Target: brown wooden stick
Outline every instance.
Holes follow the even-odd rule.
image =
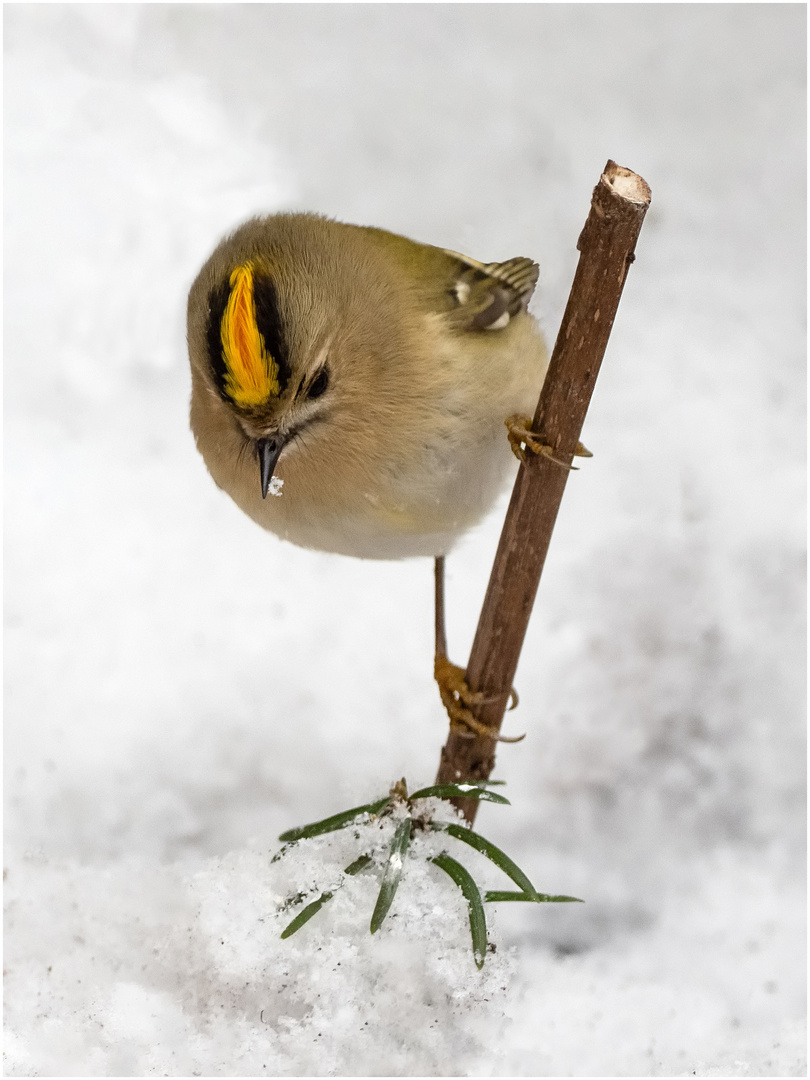
[[[593,194],[589,216],[577,244],[581,256],[531,428],[551,449],[553,457],[569,466],[575,451],[636,244],[651,196],[649,187],[641,177],[609,160]],[[558,510],[569,474],[568,469],[544,455],[527,452],[525,463],[520,467],[506,517],[466,671],[466,680],[473,691],[483,691],[487,702],[473,710],[478,719],[490,726],[495,736],[499,732]],[[442,751],[437,783],[488,779],[494,766],[496,741],[486,737],[466,738],[451,732]],[[472,825],[478,805],[476,799],[454,799]]]

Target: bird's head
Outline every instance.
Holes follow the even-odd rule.
[[[207,323],[205,329],[207,358],[216,391],[237,420],[247,438],[254,443],[259,465],[262,495],[266,496],[274,470],[283,449],[299,432],[324,416],[324,405],[317,402],[328,393],[330,381],[329,338],[311,344],[303,355],[296,349],[280,312],[278,288],[271,270],[259,261],[249,259],[235,266],[209,295]]]
[[[280,457],[282,473],[296,467],[300,487],[304,459],[309,480],[315,472],[334,476],[341,461],[361,487],[364,470],[371,469],[382,444],[379,435],[392,431],[402,412],[402,402],[420,402],[421,388],[414,385],[408,364],[402,363],[413,322],[401,299],[407,290],[364,231],[309,214],[283,214],[249,221],[221,243],[202,268],[189,294],[188,325],[189,353],[197,387],[193,394],[205,395],[207,416],[217,415],[216,430],[226,429],[240,444],[239,459],[256,461],[256,492],[266,496]],[[219,451],[219,438],[201,421],[206,436],[197,443],[210,465],[219,455],[233,461],[232,440]]]

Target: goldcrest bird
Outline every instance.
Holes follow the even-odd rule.
[[[521,458],[525,447],[549,453],[528,431],[548,362],[545,342],[527,307],[538,279],[538,266],[526,257],[486,265],[459,253],[416,242],[380,229],[343,224],[314,214],[285,213],[249,220],[218,244],[192,284],[188,301],[188,344],[192,376],[191,423],[197,446],[214,480],[257,524],[303,547],[367,558],[435,557],[437,593],[436,678],[455,729],[479,730],[468,706],[477,700],[463,681],[463,671],[448,662],[444,640],[442,579],[445,556],[459,537],[487,513],[515,464],[510,448]]]

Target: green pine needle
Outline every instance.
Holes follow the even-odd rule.
[[[363,870],[368,864],[372,862],[372,856],[369,854],[363,854],[344,869],[344,873],[349,876],[354,876]]]
[[[486,902],[518,901],[539,903],[546,902],[558,903],[569,902],[585,902],[579,898],[563,895],[548,895],[550,894],[504,891],[487,891],[485,895]]]
[[[373,935],[382,924],[392,903],[401,878],[405,856],[410,839],[412,820],[409,816],[400,821],[395,832],[380,890],[370,923],[370,931]]]
[[[333,893],[328,891],[323,893],[320,897],[306,906],[281,933],[281,938],[285,939],[289,937],[302,927],[308,921],[333,897]]]
[[[420,789],[410,796],[410,801],[420,798],[425,798],[433,796],[445,799],[459,797],[476,799],[501,804],[510,805],[509,800],[498,794],[490,791],[477,783],[465,783],[436,785]]]
[[[309,838],[320,835],[346,827],[352,824],[360,817],[366,814],[372,815],[376,814],[390,802],[390,795],[385,798],[345,811],[322,820],[302,827],[291,829],[279,836],[279,840],[286,842]]]
[[[445,853],[435,856],[431,861],[444,870],[461,889],[469,905],[469,915],[474,959],[479,971],[483,966],[486,954],[487,942],[486,917],[479,889],[471,875],[462,865]]]

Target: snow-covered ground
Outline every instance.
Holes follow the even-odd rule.
[[[804,5],[278,5],[5,6],[6,768],[6,1071],[8,1075],[801,1075],[804,1071],[804,468]],[[541,889],[584,897],[586,905],[501,905],[493,938],[498,951],[476,972],[460,893],[434,866],[411,860],[390,919],[373,938],[367,932],[374,882],[358,875],[295,937],[281,942],[278,901],[296,890],[328,886],[357,852],[352,833],[270,863],[280,831],[381,795],[402,774],[414,786],[432,781],[447,726],[431,677],[431,563],[372,563],[298,550],[260,532],[211,482],[188,433],[184,293],[219,235],[252,212],[305,207],[492,259],[529,254],[542,264],[535,310],[552,339],[566,299],[591,190],[608,156],[644,175],[654,194],[583,437],[595,454],[569,482],[516,682],[523,702],[506,727],[529,732],[524,744],[500,747],[498,768],[513,807],[483,806],[477,827],[515,857]],[[450,653],[466,658],[504,505],[449,559]],[[464,860],[491,889],[504,885],[473,853]]]

